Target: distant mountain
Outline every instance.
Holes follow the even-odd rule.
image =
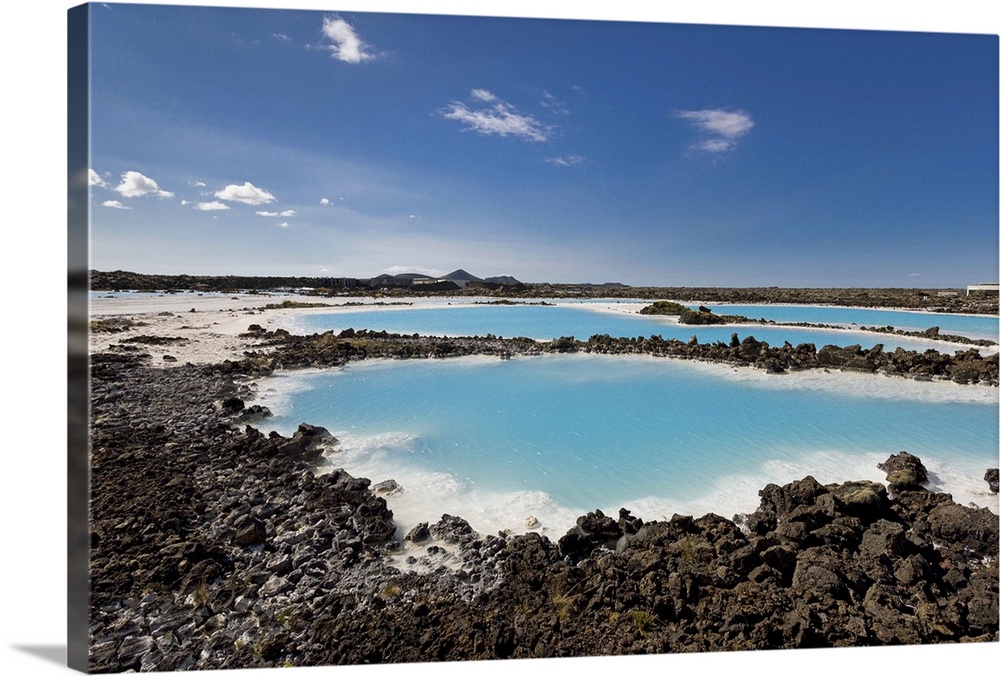
[[[484,279],[471,274],[463,269],[458,269],[446,275],[439,277],[435,277],[421,273],[410,272],[393,275],[385,273],[371,279],[372,283],[410,285],[416,282],[432,282],[436,280],[456,282],[461,288],[470,282],[483,282],[501,285],[518,285],[522,283],[510,275],[490,277]]]
[[[471,281],[482,282],[484,280],[473,275],[462,269],[458,269],[448,274],[441,278],[451,281]]]

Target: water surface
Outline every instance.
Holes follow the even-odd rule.
[[[529,515],[556,529],[571,526],[575,516],[599,508],[613,514],[623,506],[648,519],[711,511],[727,516],[757,508],[757,491],[769,482],[785,482],[811,474],[821,481],[860,479],[885,480],[875,465],[903,449],[922,457],[940,484],[971,499],[987,500],[982,474],[997,463],[997,389],[941,383],[919,383],[882,377],[816,373],[766,376],[757,371],[647,357],[556,355],[503,361],[483,357],[449,360],[390,361],[353,364],[342,370],[283,375],[263,383],[264,403],[279,415],[266,424],[288,435],[302,420],[329,428],[343,443],[330,462],[376,481],[393,477],[408,490],[389,504],[403,525],[436,520],[444,513],[461,514],[483,532],[521,528]]]
[[[941,342],[853,330],[813,329],[795,327],[746,325],[702,326],[679,325],[676,318],[640,315],[635,312],[643,304],[621,304],[622,311],[614,311],[614,306],[595,304],[571,304],[555,306],[499,306],[464,303],[450,306],[389,307],[306,314],[282,320],[280,325],[295,333],[318,333],[331,330],[364,329],[394,333],[442,336],[479,336],[526,337],[538,340],[550,340],[564,336],[585,340],[594,335],[606,334],[615,337],[633,337],[658,335],[665,339],[689,340],[694,335],[701,343],[730,342],[733,332],[741,338],[751,335],[772,345],[812,343],[819,347],[830,344],[843,346],[857,344],[867,349],[881,343],[890,351],[897,347],[921,351],[932,348],[944,353],[964,348]],[[794,320],[835,325],[852,316],[870,322],[871,316],[838,312],[841,308],[819,308],[807,315],[789,314],[811,318]],[[765,306],[740,306],[742,311],[718,305],[717,312],[757,317],[766,316]],[[934,315],[935,325],[946,324]]]

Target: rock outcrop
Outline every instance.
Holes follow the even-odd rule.
[[[905,451],[898,453],[891,455],[885,462],[878,465],[879,469],[886,472],[890,490],[897,492],[904,490],[920,490],[928,481],[928,472],[919,458]]]
[[[241,402],[253,397],[248,385],[218,369],[184,365],[165,370],[145,366],[141,357],[93,354],[90,564],[90,660],[92,672],[236,668],[834,646],[852,646],[998,640],[998,516],[921,487],[920,460],[902,452],[883,462],[892,490],[870,480],[824,485],[810,477],[761,489],[759,509],[731,520],[712,514],[644,522],[623,509],[616,519],[595,510],[556,542],[536,533],[481,536],[460,516],[444,515],[432,525],[423,522],[402,538],[385,501],[367,481],[322,463],[318,450],[336,442],[324,429],[302,424],[291,437],[263,433],[241,421]]]
[[[957,383],[997,386],[1000,381],[998,353],[983,357],[975,347],[947,354],[931,349],[921,352],[899,348],[889,352],[880,344],[868,349],[855,345],[845,347],[826,345],[818,349],[814,344],[772,346],[751,336],[741,337],[735,332],[729,342],[704,343],[663,338],[659,336],[623,338],[600,334],[583,341],[570,336],[548,341],[536,341],[528,338],[472,337],[434,337],[350,329],[298,337],[280,329],[275,331],[250,331],[243,336],[256,342],[241,361],[227,361],[215,366],[217,371],[227,374],[266,374],[278,369],[339,366],[351,361],[375,358],[419,359],[485,355],[507,358],[548,353],[636,354],[713,362],[757,368],[773,374],[812,369],[830,369],[929,380],[949,380]]]

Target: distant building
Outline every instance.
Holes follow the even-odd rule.
[[[1000,294],[1000,283],[980,283],[982,284],[970,285],[967,288],[967,296],[974,294],[972,293],[993,294]]]
[[[355,278],[330,278],[327,283],[327,288],[334,289],[352,289],[361,286],[368,286],[368,280],[362,280]]]

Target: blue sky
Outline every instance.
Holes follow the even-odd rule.
[[[481,276],[509,274],[525,281],[741,286],[957,286],[998,279],[998,47],[996,35],[425,15],[346,11],[96,4],[92,6],[91,268],[153,273],[372,276],[385,272],[422,271],[440,275],[461,267]]]

